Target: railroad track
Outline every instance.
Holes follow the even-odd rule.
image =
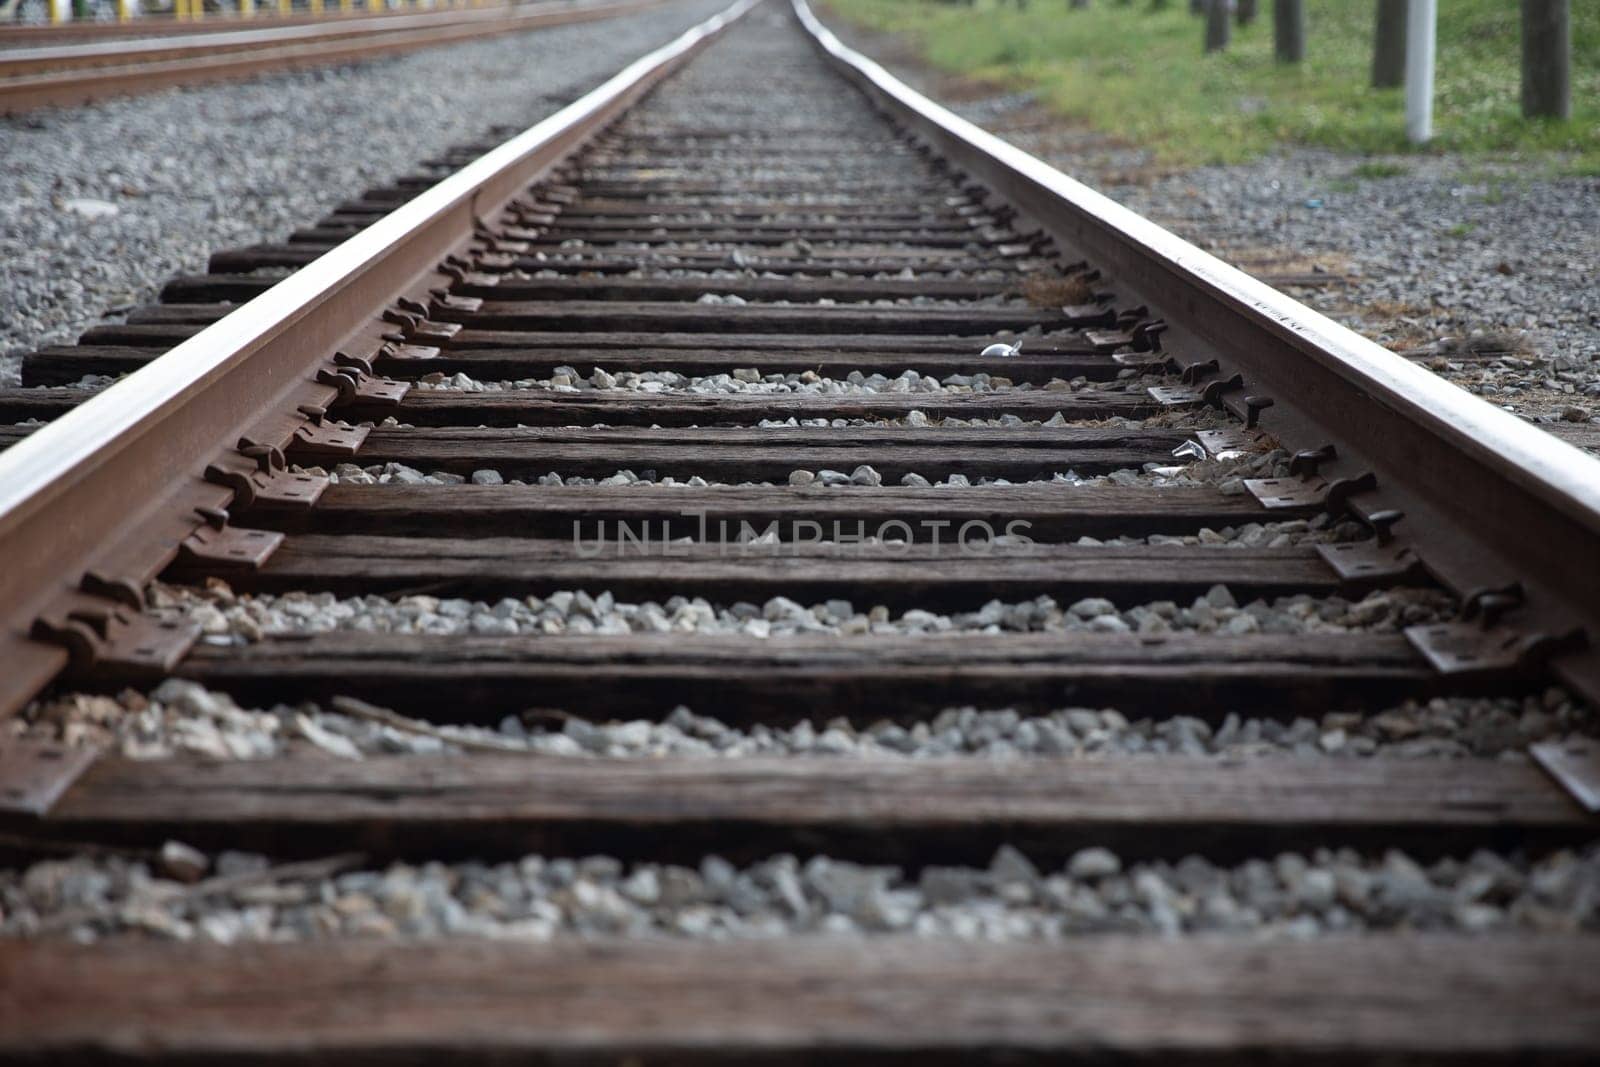
[[[57,24],[13,24],[0,27],[0,42],[9,47],[66,44],[164,36],[187,36],[234,33],[243,28],[266,25],[277,27],[374,21],[415,16],[419,8],[375,11],[368,9],[355,9],[348,13],[326,9],[316,16],[303,9],[292,15],[279,15],[274,5],[271,9],[259,6],[252,18],[212,13],[200,20],[181,20],[165,15],[147,13],[126,22],[116,21],[74,20]]]
[[[1600,1044],[1593,752],[1600,489],[1596,461],[1380,350],[947,114],[836,41],[806,9],[740,3],[504,145],[463,148],[278,244],[219,252],[206,275],[174,279],[159,303],[24,360],[24,388],[0,394],[15,445],[0,455],[0,577],[5,845],[16,866],[0,876],[0,1058],[294,1060],[839,1058],[1587,1060]]]
[[[0,114],[14,114],[48,106],[70,106],[97,99],[253,76],[266,73],[363,60],[499,34],[613,17],[655,7],[665,0],[631,0],[577,4],[564,1],[478,9],[452,9],[365,19],[336,19],[297,24],[230,28],[225,32],[184,32],[134,38],[116,37],[43,46],[33,42],[17,42],[25,46],[0,49]]]

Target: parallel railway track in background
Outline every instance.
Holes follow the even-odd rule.
[[[162,899],[245,900],[283,937],[243,936],[235,945],[143,937],[132,909],[45,909],[0,942],[0,1059],[1590,1059],[1600,1050],[1594,731],[1587,713],[1543,718],[1533,759],[1335,757],[1403,701],[1542,693],[1554,680],[1591,704],[1600,695],[1600,462],[1453,388],[960,121],[836,41],[803,4],[740,3],[503,145],[465,146],[284,241],[218,252],[208,273],[23,364],[24,388],[0,391],[0,708],[24,725],[0,751],[4,845],[16,864],[73,853],[154,862],[168,840],[261,855]],[[571,895],[611,859],[556,880],[560,917],[536,937],[526,924],[500,937],[357,937],[355,887],[390,863],[604,856],[687,866],[700,889],[653,913],[650,937],[572,917],[601,912]],[[315,702],[328,716],[295,712],[306,741],[262,757],[154,759],[78,747],[41,712],[56,693],[227,692],[243,708]],[[764,739],[838,716],[885,742],[878,755],[541,756],[503,718],[562,723],[571,738],[615,717],[678,721],[680,704]],[[298,593],[462,606],[447,632],[247,629],[219,608]],[[599,632],[519,605],[702,597],[735,620],[727,632]],[[902,757],[972,707],[1076,711],[1009,757]],[[1296,753],[1195,753],[1158,724],[1195,718],[1217,735],[1337,712]],[[1233,601],[1376,605],[1366,624],[1294,625]],[[896,864],[920,887],[917,922],[894,916],[910,899],[843,882],[846,863]],[[695,937],[691,919],[787,910],[795,935]],[[368,756],[328,726],[337,713],[442,750]],[[1205,879],[1269,884],[1259,924],[1245,933]],[[987,893],[998,925],[942,928],[937,893]],[[791,852],[809,881],[786,888],[739,866]],[[297,905],[344,925],[312,937],[272,926]],[[1053,915],[1051,934],[1005,932],[1006,915]],[[1146,752],[1100,745],[1139,719]],[[917,615],[969,621],[906,633]]]
[[[0,114],[15,114],[49,106],[69,106],[103,98],[257,76],[262,74],[358,61],[502,34],[619,16],[656,6],[664,0],[624,0],[589,3],[558,2],[487,8],[451,9],[359,19],[316,20],[305,24],[234,24],[225,32],[181,32],[134,38],[94,37],[52,45],[0,37]]]
[[[209,15],[199,20],[180,20],[162,15],[145,14],[127,21],[74,20],[58,24],[14,24],[0,27],[0,41],[5,47],[95,43],[109,40],[235,33],[241,29],[272,27],[369,23],[394,18],[408,18],[426,10],[419,5],[409,9],[383,10],[355,9],[347,13],[326,8],[319,14],[311,14],[307,8],[286,16],[258,5],[255,16],[247,18],[236,15]]]

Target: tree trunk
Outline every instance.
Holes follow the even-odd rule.
[[[1305,54],[1306,22],[1303,0],[1274,0],[1274,32],[1275,54],[1278,62],[1297,63],[1303,61]]]
[[[1377,88],[1398,88],[1403,84],[1405,68],[1407,8],[1409,0],[1377,0],[1372,77],[1372,87]]]
[[[1254,21],[1258,13],[1258,0],[1237,0],[1236,17],[1239,25],[1246,25]]]
[[[1205,51],[1209,53],[1227,50],[1230,38],[1230,0],[1208,0],[1206,18],[1205,41]]]
[[[1570,67],[1571,45],[1570,0],[1522,0],[1522,110],[1526,117],[1551,117],[1566,119],[1571,117]]]

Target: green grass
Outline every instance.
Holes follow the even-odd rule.
[[[1369,161],[1357,165],[1351,172],[1353,177],[1364,179],[1378,179],[1403,176],[1409,173],[1409,169],[1401,164],[1384,161]]]
[[[1251,26],[1236,27],[1229,52],[1207,56],[1202,51],[1203,23],[1179,0],[1154,13],[1143,0],[1126,7],[1104,0],[1087,9],[1070,10],[1065,0],[1034,0],[1025,11],[983,0],[971,7],[918,0],[828,0],[833,11],[865,26],[907,34],[935,67],[1035,92],[1058,112],[1154,148],[1165,161],[1184,164],[1242,162],[1286,142],[1369,154],[1399,154],[1415,151],[1404,137],[1404,106],[1401,91],[1369,89],[1373,11],[1372,0],[1308,0],[1308,58],[1299,67],[1273,62],[1270,2]],[[1441,0],[1434,143],[1429,148],[1497,158],[1531,159],[1565,174],[1600,173],[1600,2],[1573,2],[1573,119],[1525,121],[1520,114],[1520,16],[1515,0]]]

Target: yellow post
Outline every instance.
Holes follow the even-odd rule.
[[[190,0],[190,9],[192,21],[202,21],[204,17],[204,0]]]
[[[314,16],[320,16],[323,12],[323,0],[309,0],[309,11]]]
[[[117,5],[118,21],[125,23],[133,20],[135,12],[135,0],[118,0]]]
[[[351,12],[353,8],[353,0],[340,0],[340,11],[347,14]]]
[[[188,0],[174,0],[173,5],[173,9],[174,19],[178,21],[185,21],[188,17]]]
[[[255,5],[254,0],[239,0],[239,12],[241,19],[253,19],[255,15]]]
[[[49,19],[52,24],[59,24],[71,20],[70,0],[50,0],[49,7]]]
[[[289,17],[292,13],[292,0],[278,0],[277,5],[277,12],[280,17]]]

